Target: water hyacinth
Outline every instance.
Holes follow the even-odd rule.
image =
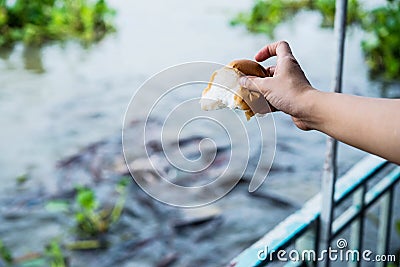
[[[365,61],[369,68],[369,72],[370,78],[382,81],[386,83],[399,82],[400,78],[399,48],[400,42],[399,32],[400,26],[400,0],[388,0],[384,3],[372,8],[365,8],[359,0],[349,0],[347,12],[347,25],[358,25],[366,32],[366,36],[362,42],[361,47],[365,57]],[[317,12],[321,17],[321,27],[333,27],[335,8],[335,0],[255,0],[254,5],[250,11],[240,13],[231,21],[231,25],[244,24],[249,31],[257,33],[263,33],[273,38],[276,27],[281,23],[290,20],[298,13],[302,11],[306,11]]]
[[[112,19],[115,13],[107,4],[105,0],[32,0],[28,1],[22,0],[16,0],[12,1],[0,0],[0,47],[11,46],[18,42],[22,42],[28,45],[41,45],[50,41],[75,39],[81,41],[86,44],[100,40],[107,33],[114,30]]]

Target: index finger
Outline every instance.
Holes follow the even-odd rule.
[[[260,62],[274,56],[279,56],[292,55],[292,53],[289,44],[285,41],[280,41],[268,45],[264,47],[257,53],[255,57],[256,61]]]

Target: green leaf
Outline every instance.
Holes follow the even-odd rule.
[[[6,247],[2,240],[0,240],[0,256],[2,260],[8,264],[12,264],[13,260],[13,256],[12,256],[11,252],[7,246]]]
[[[65,267],[66,265],[65,257],[63,254],[60,244],[55,240],[52,240],[46,247],[46,249],[45,254],[48,259],[49,262],[51,267]]]
[[[20,175],[15,178],[16,180],[17,185],[22,185],[29,180],[29,177],[27,173],[22,174]]]
[[[84,209],[87,210],[94,210],[97,206],[97,204],[93,190],[92,190],[88,188],[79,188],[78,191],[76,198],[76,200],[79,206]]]

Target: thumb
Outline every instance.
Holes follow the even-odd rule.
[[[266,90],[265,86],[266,84],[265,83],[267,78],[262,78],[254,76],[242,76],[239,80],[239,84],[243,87],[249,90],[253,91],[257,91],[263,94],[264,94]]]

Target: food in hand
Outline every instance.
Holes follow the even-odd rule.
[[[235,60],[222,68],[215,71],[212,75],[207,87],[203,90],[200,102],[202,110],[213,110],[225,108],[245,110],[246,119],[249,119],[256,114],[264,114],[270,111],[268,103],[264,97],[260,92],[251,91],[243,87],[238,83],[241,76],[249,75],[252,76],[265,77],[269,76],[265,68],[256,62],[244,59],[242,60]]]

